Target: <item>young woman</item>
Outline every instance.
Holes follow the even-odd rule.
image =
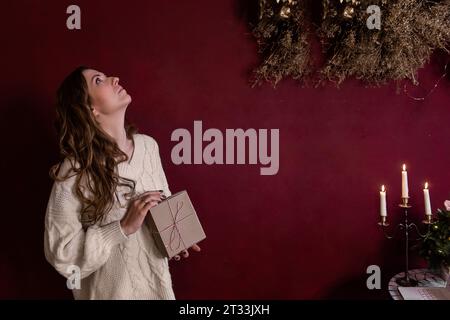
[[[50,175],[54,181],[46,210],[44,246],[46,259],[59,273],[68,278],[67,285],[72,291],[75,299],[175,299],[167,258],[159,252],[145,221],[149,209],[171,194],[161,162],[158,144],[154,138],[144,134],[138,134],[136,128],[127,121],[125,116],[126,110],[132,99],[125,89],[120,85],[117,77],[108,76],[94,69],[81,66],[68,75],[57,91],[56,126],[61,157],[61,162],[51,168]],[[189,252],[185,249],[181,255],[187,259]],[[193,250],[200,251],[200,247],[194,244]],[[182,259],[177,255],[176,260]]]

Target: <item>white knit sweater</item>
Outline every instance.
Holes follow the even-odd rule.
[[[126,187],[118,187],[115,203],[102,222],[84,229],[79,219],[81,204],[75,196],[74,188],[75,176],[61,182],[54,182],[49,199],[45,219],[44,249],[47,261],[63,276],[73,278],[71,266],[79,266],[81,273],[81,289],[72,289],[74,299],[175,299],[168,261],[158,250],[145,222],[136,233],[126,236],[120,226],[120,220],[126,212],[128,202],[122,195],[130,190]],[[117,166],[120,176],[136,180],[136,192],[140,193],[151,190],[163,190],[166,197],[171,195],[162,165],[157,142],[152,137],[142,134],[134,134],[135,149],[129,162],[122,162]],[[70,162],[66,159],[61,168],[59,175],[65,174],[70,168]]]

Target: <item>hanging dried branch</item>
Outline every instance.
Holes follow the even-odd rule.
[[[259,0],[260,12],[259,21],[252,31],[258,45],[258,51],[262,57],[262,63],[253,72],[252,87],[264,81],[270,82],[275,87],[278,82],[284,78],[289,77],[298,80],[302,79],[311,72],[310,53],[310,49],[307,37],[307,29],[304,20],[304,8],[299,3],[303,1],[285,0]]]
[[[319,33],[327,58],[327,62],[321,72],[323,78],[339,84],[347,78],[353,76],[371,84],[381,84],[391,80],[398,80],[409,79],[417,85],[417,72],[429,59],[434,49],[442,49],[448,52],[450,41],[450,0],[433,1],[413,0],[323,0],[323,18]],[[369,29],[366,24],[369,14],[365,9],[370,5],[378,5],[381,10],[381,29]]]

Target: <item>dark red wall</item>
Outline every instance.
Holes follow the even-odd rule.
[[[194,253],[186,260],[170,262],[175,292],[178,299],[259,298],[267,299],[386,298],[387,282],[392,275],[403,270],[403,248],[400,243],[385,240],[378,227],[378,191],[381,184],[387,184],[390,219],[399,220],[400,168],[403,162],[408,166],[414,220],[421,221],[423,209],[422,187],[425,179],[430,182],[433,210],[449,197],[450,124],[450,85],[448,76],[425,102],[417,102],[403,94],[396,94],[395,83],[379,88],[367,88],[355,81],[346,81],[339,90],[332,86],[303,89],[294,81],[283,81],[275,90],[268,85],[253,89],[248,84],[249,73],[259,60],[247,23],[256,1],[109,1],[76,1],[82,11],[82,31],[69,31],[65,25],[69,1],[46,2],[15,1],[2,8],[2,71],[0,96],[2,141],[2,250],[0,266],[0,298],[72,298],[63,280],[44,259],[43,247],[44,215],[51,186],[48,169],[57,159],[57,147],[53,125],[55,90],[65,75],[80,64],[90,65],[108,74],[119,76],[121,83],[134,98],[127,115],[143,132],[157,139],[172,193],[187,188],[207,234],[200,253]],[[171,132],[179,127],[193,130],[193,120],[202,120],[204,128],[280,129],[280,169],[276,176],[260,176],[259,165],[173,165],[169,154],[175,143],[170,141]],[[424,88],[431,88],[442,72],[445,55],[434,59],[419,75]],[[365,286],[367,265],[379,264],[383,278],[383,291],[368,291]],[[412,268],[424,264],[413,254]],[[423,94],[427,90],[414,90],[413,94]]]

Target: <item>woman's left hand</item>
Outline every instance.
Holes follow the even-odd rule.
[[[197,252],[201,251],[201,248],[196,244],[195,244],[190,247],[190,248]],[[187,258],[189,257],[189,253],[187,249],[181,252],[181,256],[183,256],[183,258]],[[180,254],[176,255],[169,260],[173,259],[172,258],[178,261],[181,259]]]

